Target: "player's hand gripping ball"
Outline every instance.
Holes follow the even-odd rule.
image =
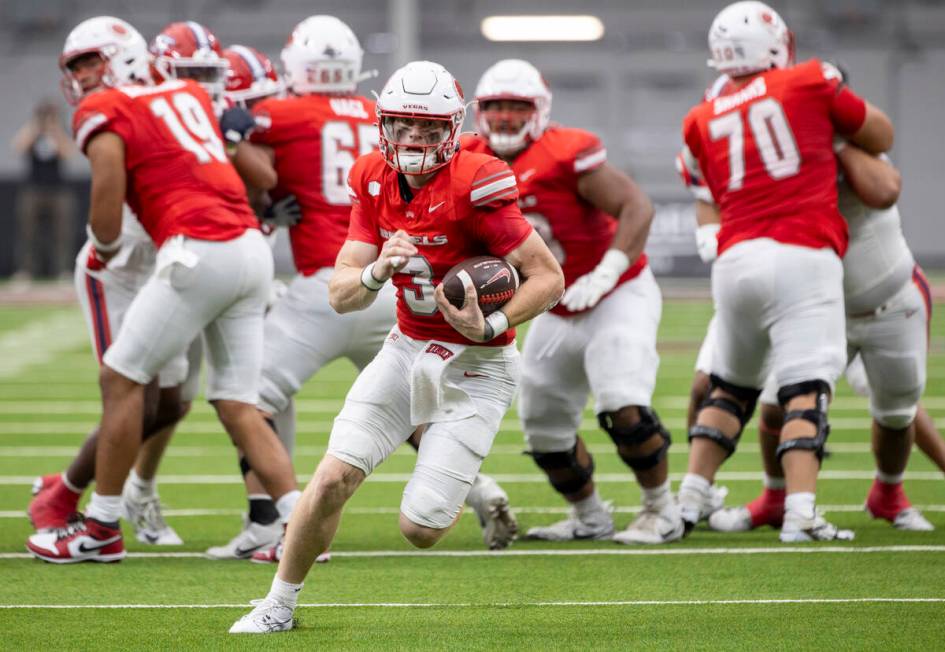
[[[451,268],[442,279],[444,293],[448,301],[458,309],[462,309],[465,299],[467,287],[471,286],[475,289],[481,311],[486,316],[504,306],[514,295],[520,285],[518,271],[505,260],[491,256],[480,256],[465,260]]]

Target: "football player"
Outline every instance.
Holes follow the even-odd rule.
[[[173,357],[201,333],[206,344],[209,373],[207,395],[232,440],[244,450],[277,502],[281,517],[286,520],[298,496],[289,459],[256,410],[256,385],[261,364],[262,343],[259,337],[272,269],[272,255],[258,230],[241,181],[227,158],[208,94],[195,81],[172,79],[154,86],[150,73],[150,59],[144,39],[132,26],[111,17],[92,18],[103,40],[63,61],[69,82],[79,80],[83,66],[101,65],[103,90],[83,96],[73,119],[76,142],[91,162],[92,184],[88,234],[96,258],[103,267],[122,249],[122,208],[125,198],[158,250],[155,271],[130,304],[117,337],[103,356],[101,376],[103,407],[95,465],[96,486],[85,517],[57,531],[32,535],[26,545],[36,557],[58,563],[122,560],[126,553],[119,524],[121,490],[141,442],[145,388]],[[75,28],[79,34],[88,28],[88,21]]]
[[[522,385],[519,411],[530,455],[573,509],[566,520],[528,530],[526,537],[546,540],[613,539],[621,543],[662,543],[682,538],[683,526],[669,488],[667,452],[671,438],[650,405],[658,367],[656,336],[661,314],[661,295],[643,252],[653,215],[651,201],[632,179],[609,164],[603,143],[591,133],[550,123],[551,93],[539,71],[527,61],[510,59],[498,62],[483,74],[476,91],[478,136],[463,140],[465,149],[493,154],[508,162],[517,176],[520,207],[561,264],[568,288],[561,303],[532,323],[524,348]],[[615,534],[611,511],[595,489],[592,457],[578,431],[589,390],[594,393],[599,424],[610,435],[623,462],[632,469],[643,490],[643,510],[627,529]]]
[[[712,359],[711,390],[688,434],[691,442],[688,470],[679,491],[680,510],[689,528],[699,520],[717,469],[735,449],[740,434],[754,410],[766,376],[765,361],[769,356],[785,417],[776,454],[785,470],[785,516],[779,539],[788,542],[853,538],[853,534],[829,523],[815,511],[816,479],[828,432],[827,410],[834,383],[845,365],[842,261],[848,243],[847,224],[837,209],[836,164],[832,140],[837,133],[871,153],[878,154],[892,146],[893,128],[886,115],[848,90],[835,67],[814,60],[793,66],[793,37],[779,15],[763,3],[750,1],[731,4],[717,15],[709,31],[710,65],[731,78],[731,84],[717,98],[694,107],[683,121],[684,168],[704,179],[722,215],[718,239],[719,257],[712,269],[712,285],[717,321],[716,349]]]
[[[295,427],[292,397],[326,363],[345,356],[362,370],[377,353],[395,322],[395,289],[387,285],[366,310],[339,315],[328,306],[328,282],[347,233],[351,203],[346,179],[355,158],[376,150],[378,142],[374,102],[355,93],[362,78],[362,50],[355,34],[344,22],[332,16],[317,15],[305,19],[295,27],[281,55],[291,96],[260,101],[253,108],[256,123],[249,137],[252,149],[263,151],[275,177],[272,186],[265,186],[275,204],[297,201],[300,219],[288,229],[297,275],[290,284],[288,294],[266,315],[265,344],[259,408],[271,420],[290,454],[295,446]],[[211,558],[228,559],[253,555],[254,561],[277,561],[283,547],[274,544],[282,530],[254,474],[242,463],[250,499],[249,517],[243,530],[227,544],[206,551]],[[490,547],[506,547],[516,533],[506,494],[488,477],[479,477],[469,498],[484,526],[484,538]],[[229,124],[235,111],[226,113],[222,123]],[[242,151],[235,160],[238,166],[245,160]]]
[[[158,33],[150,44],[150,50],[153,56],[153,65],[158,73],[158,77],[164,80],[179,79],[190,79],[199,83],[210,95],[216,116],[220,114],[225,107],[224,96],[228,63],[224,57],[220,42],[212,32],[201,24],[194,21],[183,21],[169,24]]]
[[[380,134],[380,150],[358,158],[348,178],[353,203],[349,230],[329,285],[329,301],[340,314],[368,308],[391,279],[398,291],[397,323],[378,354],[356,379],[333,426],[328,449],[289,522],[284,553],[268,596],[229,629],[231,633],[268,633],[291,629],[299,590],[317,554],[327,549],[337,529],[343,506],[365,478],[421,425],[427,424],[414,471],[404,491],[400,516],[400,531],[415,547],[431,547],[451,528],[461,513],[463,502],[516,391],[519,374],[513,327],[543,312],[559,299],[564,286],[560,266],[517,208],[515,177],[506,164],[492,157],[457,148],[466,107],[461,88],[446,69],[431,62],[417,60],[396,71],[381,91],[376,105]],[[506,306],[484,318],[473,285],[468,288],[462,310],[448,303],[439,282],[452,266],[471,257],[486,254],[503,257],[521,272],[524,282]]]

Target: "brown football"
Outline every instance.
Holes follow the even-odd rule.
[[[465,300],[465,287],[470,284],[475,287],[482,312],[487,315],[499,309],[512,298],[519,286],[519,278],[517,270],[505,260],[491,256],[478,256],[464,261],[452,267],[444,277],[442,282],[446,298],[457,308],[462,308]]]

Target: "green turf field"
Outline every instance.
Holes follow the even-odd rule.
[[[945,640],[945,486],[942,474],[917,452],[910,463],[906,490],[939,530],[931,533],[899,533],[884,522],[871,521],[861,509],[872,475],[866,404],[842,385],[832,411],[831,456],[825,463],[817,501],[835,523],[856,530],[856,541],[785,547],[772,529],[727,536],[701,527],[683,542],[659,548],[631,548],[605,542],[582,542],[567,546],[519,541],[505,554],[484,551],[474,516],[465,515],[454,531],[432,551],[414,551],[398,534],[397,515],[401,491],[413,464],[412,450],[402,449],[378,470],[349,504],[329,564],[314,568],[303,591],[299,630],[263,639],[227,636],[228,626],[268,589],[274,568],[243,562],[210,562],[199,554],[236,534],[244,501],[233,450],[206,403],[197,404],[171,444],[158,479],[166,516],[186,542],[180,548],[155,548],[125,540],[133,554],[121,564],[58,567],[27,558],[23,544],[31,529],[24,513],[34,476],[62,469],[98,417],[96,370],[78,308],[0,308],[0,649],[135,649],[256,648],[460,650],[541,649],[941,649]],[[665,302],[660,344],[662,357],[655,406],[677,440],[670,456],[674,490],[686,466],[684,419],[692,365],[711,310],[707,302]],[[523,450],[515,412],[511,412],[484,467],[507,488],[523,529],[563,517],[565,507]],[[347,361],[330,365],[306,386],[298,400],[299,432],[296,468],[301,481],[310,474],[323,452],[332,419],[355,372]],[[600,492],[615,503],[618,528],[626,526],[639,502],[639,491],[588,410],[582,432],[595,453]],[[719,477],[732,505],[751,499],[759,489],[760,469],[753,425]],[[945,424],[945,339],[934,326],[926,404],[941,429]]]

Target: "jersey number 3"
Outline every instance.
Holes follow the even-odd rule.
[[[752,133],[756,147],[768,175],[776,180],[793,176],[799,172],[801,160],[794,136],[781,105],[776,99],[770,97],[750,105],[747,110],[748,123]],[[730,174],[727,190],[734,191],[741,189],[745,174],[745,142],[742,109],[726,114],[708,123],[710,137],[714,141],[728,138],[728,154]]]

